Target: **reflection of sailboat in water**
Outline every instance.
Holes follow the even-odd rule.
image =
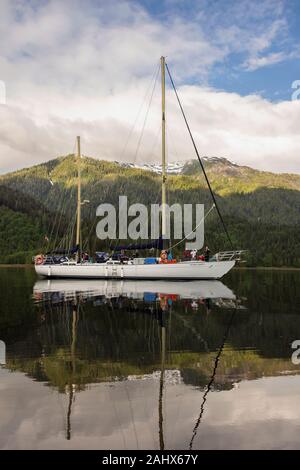
[[[174,301],[182,299],[200,300],[211,299],[217,301],[228,301],[230,305],[236,298],[234,293],[220,281],[191,281],[182,283],[171,281],[140,281],[126,280],[122,281],[116,280],[84,280],[50,279],[48,280],[38,280],[35,284],[33,293],[36,300],[49,300],[57,302],[71,300],[75,298],[79,295],[84,299],[100,297],[107,299],[115,297],[123,297],[140,300],[172,299]]]
[[[158,443],[161,450],[166,448],[165,432],[166,428],[165,415],[165,400],[166,386],[181,384],[183,379],[181,367],[173,359],[171,351],[167,355],[167,344],[171,343],[183,326],[188,335],[202,351],[205,342],[191,321],[194,316],[186,316],[184,306],[189,302],[200,306],[217,305],[221,302],[228,302],[229,309],[235,301],[235,294],[220,281],[194,281],[182,283],[165,281],[151,282],[146,281],[88,280],[38,280],[34,287],[34,296],[45,322],[47,318],[51,328],[45,331],[46,345],[54,334],[53,341],[60,346],[64,344],[66,353],[62,349],[56,357],[58,368],[60,360],[63,365],[59,388],[67,394],[67,407],[64,414],[64,421],[66,425],[65,435],[67,440],[72,440],[72,418],[76,392],[85,389],[85,384],[100,382],[112,383],[122,380],[125,385],[129,381],[145,379],[157,381]],[[132,333],[132,328],[143,335],[140,325],[152,337],[153,345],[149,350],[152,357],[151,362],[145,361],[145,367],[138,366],[136,374],[130,371],[131,366],[124,370],[118,369],[120,362],[119,347],[125,348],[125,344],[120,337],[127,333],[122,320],[126,316],[134,319],[127,331]],[[120,328],[120,336],[114,333],[111,339],[99,335],[99,329],[93,326],[94,318],[89,316],[90,307],[99,309],[104,314],[95,318],[105,318],[110,322],[115,310]],[[86,340],[92,345],[91,354],[86,356]],[[89,372],[88,368],[92,357],[96,361],[94,369]],[[58,321],[55,334],[53,319]],[[171,335],[171,325],[178,325]],[[131,312],[139,313],[139,317],[132,317]],[[158,325],[158,335],[152,334],[157,330],[154,325]],[[148,320],[145,324],[142,318],[144,314]],[[114,353],[112,338],[117,347]],[[138,341],[131,336],[130,341]],[[126,356],[130,362],[127,349]],[[157,351],[160,351],[158,361]],[[86,363],[86,370],[82,367]],[[177,300],[182,303],[175,304]],[[107,354],[105,349],[107,343]]]

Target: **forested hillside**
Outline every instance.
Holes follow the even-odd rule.
[[[32,254],[41,243],[42,234],[46,232],[51,222],[51,213],[45,209],[43,205],[21,192],[0,184],[0,262],[15,263],[23,263],[28,262],[31,258]]]
[[[215,189],[219,194],[224,195],[235,193],[248,193],[256,190],[260,188],[273,188],[294,189],[300,191],[300,175],[290,174],[277,174],[269,172],[261,171],[245,166],[241,166],[231,162],[225,158],[203,158],[206,171]],[[182,170],[182,174],[195,176],[201,174],[201,169],[198,160],[191,160],[186,162]]]
[[[299,235],[300,215],[300,175],[277,175],[235,165],[225,159],[205,159],[205,165],[219,204],[227,224],[235,248],[248,249],[247,263],[251,265],[284,266],[300,266],[300,239]],[[33,167],[9,174],[0,176],[0,262],[21,262],[28,261],[34,252],[73,243],[76,202],[76,187],[77,177],[74,156],[68,155]],[[98,241],[95,234],[96,218],[96,207],[104,201],[117,205],[119,195],[128,195],[129,204],[139,202],[148,205],[160,201],[161,176],[155,173],[139,169],[124,167],[117,163],[96,160],[84,157],[82,161],[82,198],[91,201],[82,208],[83,224],[83,237],[86,249],[93,251],[97,249],[107,249],[110,244]],[[168,176],[168,203],[204,203],[206,212],[211,206],[212,201],[197,161],[186,162],[181,174]],[[213,251],[230,248],[215,212],[212,212],[206,220],[205,240]]]

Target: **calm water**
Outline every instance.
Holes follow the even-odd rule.
[[[0,367],[0,449],[74,449],[163,449],[300,448],[300,365],[293,365],[291,343],[300,337],[300,272],[266,271],[235,271],[221,282],[177,282],[59,281],[38,281],[32,269],[0,268],[0,339],[6,343],[6,364]]]

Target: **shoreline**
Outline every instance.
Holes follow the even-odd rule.
[[[300,271],[300,267],[275,267],[277,266],[271,267],[258,266],[256,267],[247,267],[237,266],[232,269],[237,270],[269,270],[269,271],[273,270],[292,271]]]
[[[272,270],[293,271],[300,271],[300,267],[275,267],[277,266],[272,267],[256,266],[258,267],[237,266],[232,269],[237,270],[266,270],[270,271]],[[0,264],[0,268],[23,268],[25,269],[34,268],[34,264]]]
[[[32,264],[0,264],[0,268],[32,268],[35,266]]]

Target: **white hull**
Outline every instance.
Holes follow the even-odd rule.
[[[220,279],[234,267],[236,261],[222,261],[210,262],[194,261],[182,262],[171,264],[136,265],[130,264],[102,264],[94,263],[72,264],[44,265],[35,265],[35,270],[38,275],[50,278],[61,278],[102,279],[166,279],[179,280],[202,279]]]
[[[102,279],[94,280],[68,279],[43,279],[36,282],[34,286],[34,294],[56,293],[59,292],[63,293],[66,299],[75,297],[77,293],[83,294],[87,297],[104,296],[108,298],[123,296],[135,299],[143,298],[144,293],[155,293],[159,295],[177,295],[183,299],[196,299],[200,298],[205,299],[215,299],[220,298],[233,300],[236,298],[234,293],[220,281],[209,280],[180,282],[159,280],[150,281],[136,280],[118,280],[110,279],[106,280]]]

